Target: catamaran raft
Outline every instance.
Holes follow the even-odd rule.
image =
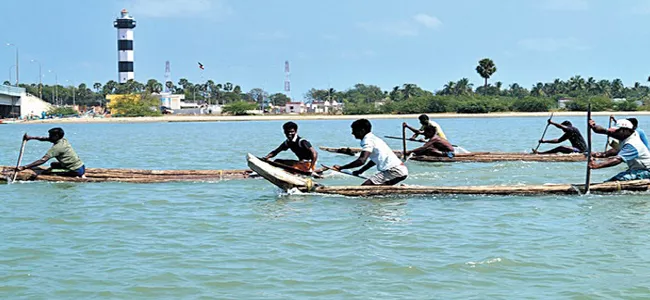
[[[469,153],[459,153],[451,158],[447,157],[427,156],[414,156],[409,160],[428,162],[489,162],[512,161],[550,162],[577,162],[586,161],[586,156],[580,153],[568,154],[550,154],[544,155],[524,153],[498,152],[473,152]],[[355,155],[361,152],[361,148],[357,148],[341,147],[337,148],[320,146],[320,149],[327,152],[351,155]],[[402,157],[402,151],[394,150],[398,157]]]
[[[585,185],[563,184],[528,185],[502,186],[383,186],[326,186],[316,183],[311,178],[298,177],[258,159],[249,153],[247,159],[249,167],[266,180],[286,191],[293,189],[297,189],[302,192],[343,195],[348,196],[371,196],[404,195],[459,194],[510,195],[569,194],[579,194],[584,191]],[[591,193],[608,193],[624,191],[647,191],[650,185],[650,180],[637,180],[631,181],[598,183],[589,185]]]
[[[48,174],[45,168],[38,168],[23,170],[17,174],[16,180],[23,181],[42,181],[65,182],[120,182],[143,183],[173,182],[176,181],[217,181],[229,179],[239,179],[252,178],[258,176],[250,170],[149,170],[127,169],[92,168],[86,169],[85,178],[60,176]],[[0,181],[9,181],[14,173],[14,167],[0,166],[1,173]]]

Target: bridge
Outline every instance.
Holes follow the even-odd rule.
[[[23,118],[32,115],[40,116],[43,111],[47,111],[53,106],[50,104],[37,97],[27,93],[25,88],[16,87],[4,85],[0,85],[0,118]]]

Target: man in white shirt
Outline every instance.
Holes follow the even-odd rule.
[[[359,157],[354,161],[342,166],[334,165],[333,168],[337,170],[349,169],[364,166],[359,169],[352,172],[352,174],[357,175],[361,174],[372,167],[376,165],[379,172],[367,179],[362,185],[394,185],[406,179],[408,175],[408,171],[406,167],[403,163],[386,143],[371,132],[371,123],[366,119],[360,119],[353,122],[351,126],[353,135],[357,139],[361,140],[360,144],[362,149]],[[369,157],[370,161],[366,164]]]
[[[644,179],[650,179],[650,151],[640,138],[638,132],[636,132],[633,123],[628,120],[624,119],[618,120],[614,128],[609,130],[597,125],[594,120],[589,120],[589,126],[594,132],[608,135],[618,140],[621,146],[620,150],[615,149],[611,149],[605,152],[593,153],[591,157],[600,158],[607,158],[604,162],[598,163],[593,160],[589,162],[590,168],[595,169],[605,168],[614,166],[624,162],[629,166],[627,170],[616,175],[607,181],[622,181]]]

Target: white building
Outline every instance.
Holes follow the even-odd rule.
[[[183,104],[183,100],[185,99],[185,95],[183,94],[159,93],[154,93],[153,96],[159,99],[160,99],[160,106],[164,106],[172,109],[173,110],[177,110],[182,108]]]
[[[301,114],[306,112],[306,108],[304,103],[302,102],[287,102],[285,105],[285,112],[288,113],[294,113]]]
[[[0,118],[18,118],[16,117],[25,118],[31,116],[41,116],[43,112],[46,112],[52,108],[52,105],[35,96],[28,94],[24,88],[1,85],[0,88]]]

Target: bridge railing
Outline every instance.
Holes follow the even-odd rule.
[[[0,85],[0,94],[4,94],[5,95],[19,97],[26,93],[26,89],[24,88],[16,87],[4,85]]]

